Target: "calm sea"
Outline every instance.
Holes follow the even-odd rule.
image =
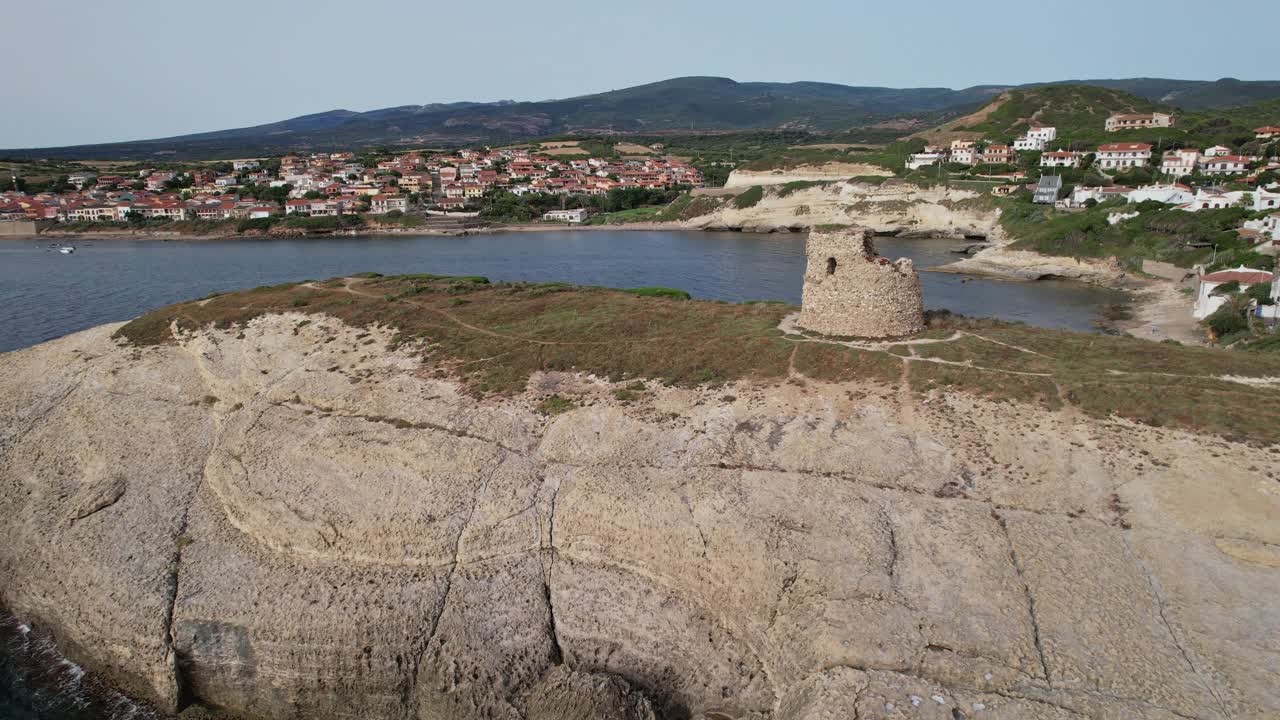
[[[149,240],[85,240],[73,255],[60,254],[45,242],[0,240],[0,351],[18,349],[103,323],[130,319],[152,308],[214,292],[369,271],[395,273],[481,274],[494,280],[555,281],[615,287],[667,286],[686,290],[697,298],[736,301],[776,299],[799,304],[805,260],[803,234],[601,231],[495,233],[458,237],[353,237],[279,240],[171,241]],[[923,289],[926,306],[971,315],[1016,320],[1039,326],[1089,331],[1106,307],[1126,301],[1125,294],[1068,282],[1017,283],[924,272]],[[913,258],[918,269],[954,261],[955,241],[932,239],[906,240],[883,238],[876,243],[882,255]]]

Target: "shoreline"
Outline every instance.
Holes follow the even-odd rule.
[[[1191,301],[1180,294],[1172,281],[1143,278],[1104,262],[1047,256],[1028,251],[1007,250],[1007,244],[1000,244],[943,265],[923,268],[919,272],[951,273],[1016,282],[1033,282],[1043,279],[1063,280],[1125,292],[1129,300],[1122,305],[1132,313],[1127,317],[1103,318],[1096,323],[1100,329],[1154,341],[1173,340],[1187,344],[1205,345],[1206,340],[1190,314]],[[457,237],[506,233],[617,231],[632,232],[657,231],[758,233],[754,230],[715,230],[674,221],[604,225],[523,223],[457,230],[401,229],[375,229],[360,231],[290,235],[253,234],[199,235],[168,234],[157,232],[50,232],[21,236],[0,236],[0,241],[70,242],[85,241],[138,241],[207,242],[223,240],[265,241],[313,238],[402,237]]]

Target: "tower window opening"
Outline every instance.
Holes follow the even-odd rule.
[[[837,266],[837,262],[835,258],[831,257],[826,260],[826,273],[829,275],[833,275],[835,272]]]

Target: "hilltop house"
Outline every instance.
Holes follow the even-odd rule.
[[[1228,282],[1238,282],[1242,291],[1255,284],[1272,282],[1273,276],[1271,272],[1242,267],[1207,274],[1200,277],[1197,298],[1193,307],[1193,318],[1202,319],[1210,315],[1225,303],[1225,298],[1219,295],[1212,295],[1213,290]],[[1274,297],[1276,284],[1272,284],[1272,294]]]
[[[1104,126],[1106,132],[1116,132],[1126,130],[1173,127],[1176,119],[1171,115],[1164,113],[1148,113],[1146,114],[1118,114],[1110,116],[1105,122]]]
[[[1018,151],[1041,151],[1045,149],[1048,143],[1056,139],[1056,127],[1033,127],[1025,135],[1015,140],[1013,147]]]
[[[1113,143],[1101,145],[1098,149],[1096,155],[1096,165],[1101,168],[1108,169],[1116,169],[1146,166],[1150,162],[1152,145],[1143,143]]]

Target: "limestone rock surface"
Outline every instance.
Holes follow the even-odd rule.
[[[105,326],[0,357],[0,599],[20,617],[52,631],[70,656],[131,693],[171,710],[198,704],[251,718],[526,718],[530,720],[688,718],[1256,718],[1280,716],[1280,485],[1265,473],[1280,462],[1275,449],[939,392],[926,401],[877,384],[743,383],[713,390],[654,387],[635,403],[616,401],[609,382],[581,376],[536,377],[519,397],[476,400],[451,381],[422,375],[410,348],[384,349],[390,334],[349,328],[323,316],[262,316],[241,330],[189,332],[176,345],[139,349],[116,343]],[[538,414],[539,388],[551,382],[578,407],[552,418]]]

